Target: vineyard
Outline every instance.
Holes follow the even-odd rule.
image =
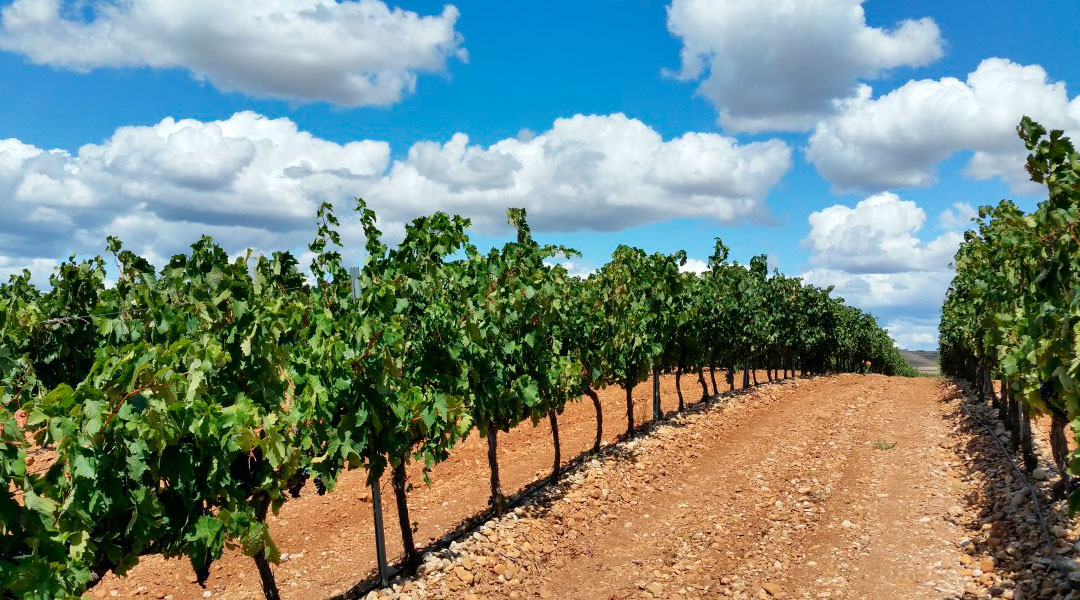
[[[356,202],[366,241],[364,266],[350,271],[343,260],[339,223],[330,204],[319,208],[309,273],[290,252],[233,258],[206,236],[158,269],[110,237],[107,256],[115,263],[115,281],[107,282],[106,258],[68,259],[51,274],[49,290],[37,289],[26,271],[0,287],[0,453],[6,492],[0,500],[0,588],[6,598],[76,597],[109,573],[124,574],[145,556],[186,557],[199,583],[226,548],[237,548],[254,561],[266,598],[280,597],[273,569],[280,558],[266,519],[303,491],[332,494],[343,471],[359,469],[372,484],[390,472],[407,569],[419,566],[407,500],[407,465],[419,463],[425,477],[473,432],[487,441],[491,509],[504,511],[498,456],[499,434],[525,422],[549,421],[555,449],[554,474],[560,471],[558,419],[567,404],[590,398],[597,412],[594,451],[600,449],[604,426],[596,390],[616,385],[626,389],[627,438],[635,434],[633,386],[653,379],[653,420],[661,419],[660,375],[673,374],[681,412],[685,396],[708,397],[719,394],[718,370],[732,389],[741,368],[745,388],[760,369],[768,380],[833,371],[910,374],[910,369],[873,317],[796,278],[769,273],[764,255],[739,266],[720,240],[704,274],[682,272],[686,253],[656,254],[621,245],[607,264],[585,279],[572,276],[557,262],[575,251],[535,242],[522,209],[507,212],[517,240],[484,253],[469,242],[469,220],[438,213],[413,220],[397,247],[384,245],[373,211]],[[31,453],[44,447],[55,451],[55,461],[36,464]]]
[[[1050,437],[1053,458],[1060,475],[1054,494],[1061,499],[1075,489],[1069,474],[1076,474],[1080,452],[1070,451],[1065,429],[1071,427],[1074,439],[1080,428],[1075,421],[1080,415],[1080,217],[1080,160],[1070,140],[1060,131],[1048,131],[1025,116],[1017,130],[1030,153],[1025,167],[1034,182],[1046,185],[1049,197],[1028,214],[1008,199],[979,210],[977,230],[968,232],[955,260],[956,274],[944,302],[940,336],[942,371],[974,381],[980,397],[988,397],[1011,432],[1009,441],[1014,451],[1019,450],[1028,472],[1036,468],[1031,421],[1034,415],[1051,415]],[[1072,511],[1080,507],[1080,493],[1068,496]]]

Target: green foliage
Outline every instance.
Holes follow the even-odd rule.
[[[663,341],[654,336],[654,332],[662,328],[662,318],[652,313],[653,303],[662,304],[668,299],[660,281],[659,300],[652,299],[653,283],[651,278],[638,276],[652,271],[652,262],[643,250],[620,244],[612,255],[612,260],[605,264],[594,277],[598,301],[602,304],[606,331],[601,342],[603,366],[623,388],[631,387],[647,379],[654,358],[663,354]]]
[[[943,305],[940,332],[941,365],[943,373],[975,379],[982,368],[1008,380],[1014,394],[1034,413],[1060,412],[1072,423],[1080,413],[1080,284],[1080,162],[1070,140],[1057,130],[1049,132],[1026,116],[1017,129],[1029,152],[1026,167],[1034,182],[1047,185],[1048,197],[1027,215],[1009,200],[980,208],[974,230],[968,231],[955,259],[956,274]]]
[[[468,220],[438,212],[412,221],[396,248],[384,245],[374,212],[357,200],[357,212],[366,237],[366,261],[355,275],[344,264],[338,219],[329,203],[318,208],[309,279],[289,252],[233,257],[204,236],[159,271],[111,237],[107,247],[116,265],[116,283],[107,287],[105,259],[69,260],[58,267],[46,292],[36,289],[25,271],[0,286],[0,478],[0,588],[4,597],[51,598],[79,595],[110,569],[122,574],[148,552],[187,557],[200,579],[227,546],[271,563],[278,557],[264,519],[316,475],[332,490],[343,470],[363,469],[369,481],[413,459],[431,468],[474,428],[482,435],[557,413],[586,390],[614,384],[632,386],[645,380],[651,369],[670,370],[753,361],[760,366],[905,373],[903,361],[872,317],[799,280],[769,273],[764,257],[754,257],[748,269],[728,261],[728,249],[719,241],[705,274],[681,273],[686,253],[656,254],[621,245],[607,264],[585,280],[550,262],[575,252],[535,242],[522,209],[507,212],[517,240],[483,254],[468,242]],[[25,462],[28,448],[55,447],[56,463],[30,473]],[[1061,178],[1048,166],[1044,178]]]
[[[465,408],[469,391],[465,355],[468,342],[458,296],[466,265],[450,258],[469,242],[465,231],[469,220],[438,213],[417,219],[406,227],[405,238],[395,250],[381,245],[381,234],[374,226],[374,214],[361,204],[369,257],[359,279],[359,306],[345,314],[356,323],[348,330],[356,332],[348,338],[339,340],[343,353],[356,355],[368,362],[368,369],[353,369],[351,375],[357,386],[366,386],[355,408],[343,407],[342,413],[363,415],[373,447],[369,477],[373,480],[381,474],[384,460],[394,466],[408,461],[415,452],[428,468],[446,458],[447,452],[469,429],[472,421]],[[372,351],[379,344],[388,350],[377,358]]]
[[[552,410],[561,410],[570,390],[577,390],[576,382],[582,366],[570,353],[563,350],[563,341],[556,334],[569,328],[564,311],[568,300],[564,292],[566,271],[545,265],[547,259],[573,252],[556,246],[541,246],[532,239],[523,209],[510,209],[509,222],[517,228],[517,240],[483,255],[470,247],[459,294],[466,304],[464,317],[469,337],[464,356],[468,371],[468,385],[472,419],[481,435],[487,435],[489,429],[505,431],[528,418],[536,422]]]

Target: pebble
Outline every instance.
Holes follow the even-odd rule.
[[[462,581],[470,585],[474,580],[474,575],[463,567],[459,566],[454,569],[455,575]]]
[[[781,586],[778,584],[773,582],[763,583],[762,588],[769,596],[773,597],[778,598],[782,597],[783,593]]]
[[[1027,490],[1022,490],[1013,495],[1010,501],[1010,505],[1014,508],[1017,508],[1026,502],[1028,498]]]
[[[404,579],[372,596],[381,600],[399,599],[478,600],[541,598],[547,600],[573,595],[573,587],[554,592],[547,585],[558,584],[561,568],[574,569],[579,540],[598,528],[617,529],[620,535],[630,535],[643,544],[652,542],[642,524],[659,522],[665,515],[645,515],[651,504],[642,499],[642,489],[665,492],[684,482],[668,478],[659,464],[668,459],[667,441],[645,436],[621,447],[629,453],[593,460],[566,475],[557,495],[518,507],[503,518],[490,520],[446,549],[424,555],[418,579]],[[819,567],[807,554],[784,552],[787,532],[805,527],[824,529],[834,527],[838,506],[826,505],[834,484],[809,474],[774,481],[766,469],[751,484],[734,490],[743,502],[762,489],[754,504],[738,508],[738,517],[768,513],[766,544],[734,573],[713,579],[712,562],[726,551],[728,516],[700,514],[701,529],[672,548],[669,558],[644,551],[634,563],[636,598],[719,598],[723,600],[779,599],[794,596],[827,600],[850,600],[850,584],[864,576],[858,569],[874,546],[879,525],[868,518],[864,502],[889,496],[871,487],[847,509],[860,523],[843,519],[839,526],[847,530],[835,570]],[[970,493],[967,500],[945,488],[925,488],[927,501],[910,519],[933,524],[919,528],[932,533],[947,533],[933,540],[943,552],[928,562],[934,578],[962,574],[966,579],[941,586],[942,597],[959,597],[965,587],[978,599],[1032,600],[1039,596],[1059,600],[1066,597],[1058,591],[1063,582],[1054,570],[1030,562],[1046,552],[1037,539],[1038,530],[1026,492],[1006,480],[1007,471],[991,451],[966,455],[961,442],[967,431],[959,426],[949,440],[942,439],[938,475],[951,477],[950,486],[966,486]],[[785,579],[786,592],[779,582],[761,582],[767,578],[779,578],[798,562],[813,568],[818,585],[813,594],[794,592],[798,581]],[[1051,513],[1057,541],[1078,539],[1075,523]],[[678,440],[674,428],[660,428],[660,435],[669,435],[673,448]],[[692,501],[676,505],[682,511],[701,510]],[[303,553],[281,554],[282,562],[298,560]],[[786,460],[785,452],[779,449],[771,461]],[[610,575],[630,575],[613,566]],[[851,446],[832,443],[827,446],[838,449]],[[674,527],[671,534],[686,533]],[[299,561],[288,568],[300,569]]]

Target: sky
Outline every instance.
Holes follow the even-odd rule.
[[[603,264],[620,242],[662,252],[686,249],[689,269],[700,269],[720,236],[744,265],[755,254],[767,254],[773,267],[823,286],[875,315],[902,348],[934,349],[941,301],[952,276],[950,262],[977,207],[1009,197],[1030,210],[1045,193],[1027,180],[1016,125],[1026,113],[1051,128],[1080,132],[1079,3],[846,0],[610,0],[541,2],[328,0],[111,0],[0,0],[0,255],[0,278],[28,268],[42,285],[60,259],[103,253],[109,234],[158,265],[206,233],[232,252],[307,248],[318,202],[337,204],[350,260],[362,260],[360,226],[348,213],[354,197],[365,198],[390,241],[400,237],[408,220],[438,209],[471,217],[473,241],[482,246],[507,241],[506,207],[525,206],[537,238],[581,250],[571,269],[583,274]]]

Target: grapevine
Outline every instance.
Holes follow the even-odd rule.
[[[596,451],[604,426],[596,389],[616,384],[626,388],[628,435],[634,434],[633,387],[665,371],[675,373],[683,410],[681,375],[697,372],[703,395],[710,395],[704,372],[708,367],[716,394],[715,368],[765,368],[770,379],[784,373],[869,370],[889,374],[910,374],[888,336],[870,315],[798,279],[768,272],[765,257],[755,257],[747,267],[728,261],[728,249],[719,241],[705,274],[680,273],[686,253],[658,254],[623,245],[597,273],[578,279],[553,262],[575,251],[536,242],[521,208],[507,212],[517,238],[485,253],[470,243],[468,219],[437,212],[411,221],[397,246],[384,245],[375,213],[360,199],[355,206],[365,235],[365,262],[352,272],[345,263],[339,221],[329,203],[318,207],[308,275],[291,252],[231,257],[207,236],[158,269],[110,237],[106,258],[62,262],[43,291],[32,285],[28,271],[0,286],[0,470],[7,491],[0,495],[0,588],[4,597],[44,599],[80,595],[110,571],[121,575],[149,553],[186,557],[201,582],[226,548],[238,548],[254,560],[266,598],[278,598],[274,569],[278,556],[266,519],[286,501],[304,495],[309,481],[317,494],[333,493],[343,471],[360,469],[372,485],[390,471],[407,565],[418,562],[408,511],[407,465],[416,460],[425,476],[472,432],[488,439],[492,506],[498,513],[504,506],[497,461],[498,433],[524,423],[550,422],[556,451],[552,474],[560,473],[558,417],[567,403],[590,397],[597,411]],[[1055,282],[1070,274],[1063,265],[1076,231],[1059,218],[1039,236],[1060,232],[1040,263]],[[1040,348],[1047,365],[1029,379],[1042,382],[1071,368],[1059,357],[1072,350],[1059,344]],[[27,451],[54,447],[58,458],[46,468],[27,471]],[[1055,387],[1046,402],[1074,414],[1074,388]],[[116,264],[115,284],[105,285],[108,263]],[[1045,328],[1056,322],[1057,314],[1033,322]],[[661,416],[654,382],[653,416]]]
[[[1070,474],[1076,474],[1077,452],[1069,453],[1065,431],[1080,413],[1080,293],[1080,161],[1071,141],[1060,131],[1049,131],[1025,116],[1016,130],[1030,153],[1025,164],[1033,182],[1046,185],[1048,196],[1033,212],[1025,213],[1009,200],[980,208],[975,229],[968,231],[955,259],[956,273],[943,304],[940,337],[942,371],[972,380],[980,397],[989,397],[1012,432],[1011,443],[1021,449],[1027,469],[1033,469],[1036,463],[1032,446],[1030,422],[1033,415],[1050,414],[1053,458],[1061,476],[1055,491],[1062,498],[1072,488]],[[1070,509],[1080,509],[1080,494],[1071,494]],[[1000,379],[1001,396],[996,395],[992,380]]]

